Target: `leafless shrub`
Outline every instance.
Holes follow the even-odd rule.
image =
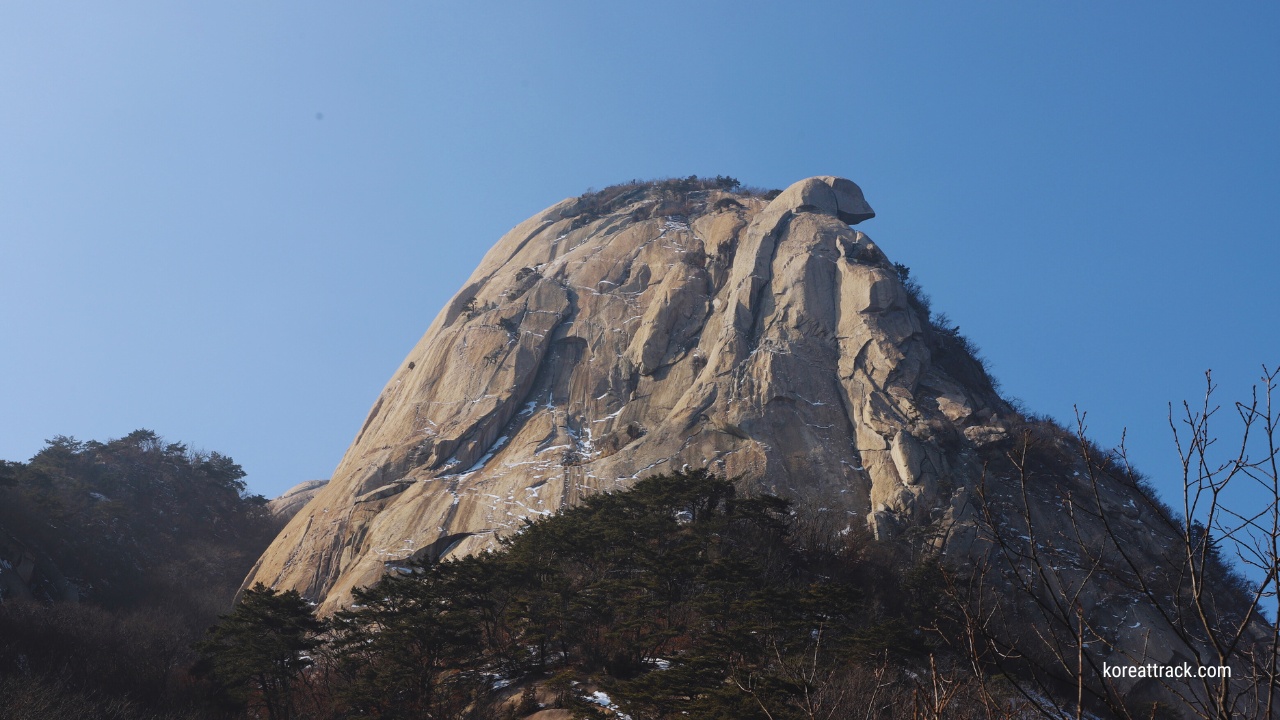
[[[988,459],[974,502],[979,545],[989,548],[969,566],[948,573],[948,594],[955,600],[974,671],[1008,678],[1016,693],[1047,717],[1080,717],[1096,712],[1118,717],[1192,717],[1196,718],[1277,717],[1278,628],[1263,613],[1274,612],[1280,584],[1280,480],[1277,473],[1277,428],[1280,411],[1271,404],[1280,372],[1264,368],[1261,384],[1248,400],[1232,404],[1241,425],[1237,443],[1223,456],[1209,424],[1219,411],[1210,375],[1203,401],[1197,407],[1185,402],[1178,416],[1170,408],[1170,422],[1182,467],[1183,499],[1180,517],[1159,502],[1128,462],[1123,442],[1117,451],[1104,452],[1086,438],[1085,416],[1079,414],[1074,438],[1055,424],[1029,419],[1013,428],[1013,439]],[[1156,679],[1126,684],[1105,675],[1104,665],[1181,664],[1231,667],[1231,678]],[[1261,580],[1249,583],[1230,568],[1232,560]],[[1074,463],[1063,456],[1068,447],[1075,451]],[[1062,467],[1075,467],[1071,476],[1062,476]]]

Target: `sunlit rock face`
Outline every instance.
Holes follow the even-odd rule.
[[[800,181],[774,197],[669,183],[624,186],[560,202],[514,228],[494,246],[391,378],[332,478],[292,519],[246,581],[299,590],[330,612],[350,602],[351,588],[368,585],[405,559],[456,556],[495,546],[497,538],[592,493],[625,487],[642,476],[700,466],[793,499],[849,528],[868,527],[882,540],[953,514],[954,490],[972,480],[961,458],[1008,411],[979,365],[931,324],[881,249],[853,225],[875,216],[857,185],[843,178],[817,177]]]
[[[327,479],[305,481],[290,488],[278,497],[273,499],[267,503],[267,508],[270,513],[281,521],[286,521],[294,516],[303,507],[328,483]]]

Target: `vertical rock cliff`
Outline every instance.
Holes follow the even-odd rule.
[[[291,520],[247,580],[298,589],[331,612],[397,562],[477,552],[530,519],[556,512],[588,493],[612,490],[649,474],[703,465],[802,502],[850,527],[865,523],[881,538],[935,523],[951,512],[953,491],[971,478],[956,462],[969,439],[1007,411],[980,365],[931,323],[879,246],[851,226],[875,216],[858,186],[845,178],[815,177],[796,183],[771,199],[688,181],[621,186],[559,203],[514,228],[494,246],[388,382],[330,482]]]

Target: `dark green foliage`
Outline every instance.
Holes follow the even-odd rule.
[[[853,668],[882,661],[888,650],[898,662],[911,663],[936,650],[920,627],[932,622],[941,599],[936,572],[912,567],[890,552],[874,551],[852,532],[818,548],[796,540],[789,502],[770,496],[742,497],[728,481],[698,471],[644,479],[628,491],[594,496],[557,516],[529,524],[498,551],[389,576],[376,587],[358,592],[353,608],[340,614],[334,626],[335,681],[351,717],[493,717],[496,680],[558,677],[562,705],[574,704],[568,679],[596,682],[634,717],[756,718],[767,708],[774,718],[793,717],[801,700]]]
[[[74,595],[106,606],[121,607],[161,595],[185,596],[195,611],[205,612],[212,585],[219,588],[219,609],[276,529],[259,496],[245,496],[244,471],[230,458],[222,454],[193,452],[182,443],[167,443],[152,431],[140,430],[106,443],[57,436],[26,464],[8,463],[5,471],[11,479],[9,488],[0,488],[0,529],[28,549],[37,547],[47,562],[46,583],[60,584],[53,569],[73,587]],[[51,586],[43,588],[45,599],[63,599],[68,592]]]
[[[912,278],[910,268],[902,263],[893,263],[899,280],[906,291],[910,305],[933,328],[935,341],[941,346],[936,361],[952,377],[958,380],[966,387],[978,387],[994,392],[999,391],[999,383],[991,374],[989,364],[973,341],[960,333],[960,329],[944,312],[937,315],[932,314],[931,299],[916,280]]]
[[[735,178],[729,177],[730,176],[717,175],[712,181],[717,188],[728,191],[732,191],[741,187],[741,182]]]
[[[26,463],[0,462],[0,601],[0,683],[18,683],[27,688],[9,708],[16,717],[40,717],[51,708],[78,708],[64,717],[159,717],[201,705],[200,692],[186,674],[196,657],[191,645],[217,616],[228,609],[244,575],[278,529],[259,496],[245,495],[244,470],[226,455],[192,451],[184,444],[167,442],[151,431],[141,430],[105,443],[58,436]]]
[[[909,301],[915,310],[926,320],[931,319],[931,300],[917,281],[910,276],[910,268],[902,263],[894,263],[893,267],[903,287],[907,292]]]
[[[483,671],[495,665],[495,638],[490,635],[494,622],[493,597],[497,580],[485,562],[474,557],[430,567],[413,577],[390,576],[373,589],[356,592],[356,608],[335,617],[333,646],[339,657],[338,669],[347,680],[344,696],[355,716],[384,718],[455,717],[480,697],[489,685]]]
[[[293,687],[303,670],[313,664],[308,654],[320,644],[317,636],[325,626],[314,617],[311,606],[294,589],[280,594],[259,583],[244,593],[232,613],[221,617],[221,621],[198,646],[203,659],[199,669],[213,678],[225,694],[240,704],[262,708],[272,720],[295,717]]]
[[[23,467],[21,463],[17,463],[0,460],[0,487],[10,485],[16,485],[18,474]]]

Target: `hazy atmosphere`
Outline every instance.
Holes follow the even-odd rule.
[[[730,175],[753,187],[780,188],[812,175],[839,175],[859,182],[878,217],[860,225],[982,349],[1006,394],[1065,422],[1076,405],[1089,412],[1092,436],[1109,446],[1127,425],[1133,458],[1170,498],[1180,489],[1166,420],[1167,404],[1202,393],[1204,369],[1213,368],[1225,398],[1243,397],[1264,363],[1280,363],[1276,299],[1280,230],[1280,11],[1274,4],[1155,4],[1129,9],[1065,4],[632,3],[370,4],[274,3],[11,3],[0,6],[0,310],[0,458],[25,461],[55,435],[104,440],[142,428],[231,456],[247,470],[250,490],[272,496],[303,480],[329,476],[388,377],[494,242],[516,223],[563,198],[635,178]]]

